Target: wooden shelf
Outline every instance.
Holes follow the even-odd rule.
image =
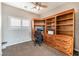
[[[45,24],[34,24],[34,26],[45,26]]]
[[[74,31],[62,30],[58,30],[56,31],[65,32],[72,32]]]
[[[48,34],[48,30],[54,30],[54,35],[56,31],[55,25],[57,23],[55,21],[55,17],[47,19],[46,20],[46,34]]]
[[[45,23],[55,23],[55,21],[48,21]]]
[[[32,40],[35,41],[35,36],[34,35],[36,30],[38,30],[36,29],[41,27],[44,28],[43,31],[40,32],[42,33],[44,37],[42,38],[45,38],[45,19],[40,18],[42,19],[38,18],[33,18],[32,23]]]
[[[57,26],[64,26],[73,25],[73,23],[70,23],[66,24],[57,24]]]
[[[70,11],[66,11],[59,14],[57,14],[56,21],[56,36],[57,34],[60,35],[65,35],[69,36],[73,38],[74,36],[73,37],[74,33],[74,20],[73,22],[74,18],[74,15],[73,17],[74,13],[73,12],[75,11],[71,10],[68,10]],[[55,47],[61,51],[63,51],[63,52],[68,54],[69,55],[73,55],[73,39],[69,39],[69,41],[66,41],[70,43],[68,46],[71,46],[66,48],[64,47],[68,45],[64,45],[60,44],[60,43],[66,43],[63,41],[59,43],[60,42],[57,42],[56,40],[57,45],[56,46],[58,47]],[[61,38],[60,39],[60,41],[63,36],[62,37],[58,37],[57,39]],[[66,50],[71,50],[69,51],[64,51]],[[62,38],[65,40],[68,40],[66,39]],[[69,42],[70,41],[72,42]],[[62,48],[62,46],[63,46],[63,47]]]
[[[46,25],[48,26],[55,27],[55,25]]]
[[[68,18],[62,19],[61,20],[59,19],[56,21],[61,21],[72,20],[74,18],[72,17]]]

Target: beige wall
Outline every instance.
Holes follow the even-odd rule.
[[[0,4],[0,57],[2,54],[1,48],[2,50],[1,45],[1,38],[2,40],[1,35],[1,1]]]
[[[32,31],[31,30],[31,21],[33,17],[37,17],[38,19],[39,15],[28,12],[21,9],[16,8],[5,4],[3,2],[2,5],[2,39],[3,37],[2,41],[5,42],[6,40],[7,44],[4,46],[3,47],[4,49],[6,45],[7,46],[13,45],[19,43],[30,41],[32,40],[31,35]],[[18,30],[8,30],[10,29],[9,26],[9,20],[8,16],[12,16],[22,18],[27,18],[25,19],[30,21],[30,25],[28,28],[27,26],[25,30],[22,26],[22,28]]]
[[[68,10],[73,8],[77,9],[79,6],[79,2],[71,2],[73,3],[70,2],[66,3],[68,2],[64,3],[63,5],[60,5],[56,7],[53,9],[49,10],[49,11],[42,14],[41,13],[41,17],[46,17],[51,15],[56,14],[65,10]],[[52,6],[52,8],[53,8],[53,7]]]
[[[45,17],[56,14],[65,10],[68,10],[74,8],[76,12],[75,17],[76,15],[75,20],[75,50],[79,51],[79,11],[78,13],[79,9],[79,2],[75,2],[73,3],[66,3],[55,8],[48,11],[48,12],[41,14],[41,18],[44,17]]]

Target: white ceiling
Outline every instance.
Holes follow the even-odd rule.
[[[42,2],[42,4],[44,4],[48,6],[47,8],[41,8],[41,10],[39,10],[39,11],[35,9],[36,10],[32,9],[34,5],[30,2],[3,2],[6,4],[19,8],[24,10],[27,11],[37,14],[41,14],[50,10],[58,6],[63,4],[64,3],[66,2]],[[27,8],[23,7],[26,6],[27,6]]]

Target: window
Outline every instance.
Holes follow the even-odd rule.
[[[21,26],[21,20],[19,18],[11,17],[10,18],[10,26]]]
[[[28,19],[29,20],[26,19],[14,17],[10,17],[9,19],[10,21],[10,25],[9,23],[10,28],[21,28],[26,27],[30,25],[30,20]]]
[[[22,20],[22,26],[29,26],[30,25],[30,21],[28,20],[24,20],[26,19]]]

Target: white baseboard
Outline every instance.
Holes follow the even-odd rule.
[[[29,40],[27,41],[23,41],[12,44],[8,44],[2,47],[2,49],[4,49],[10,46],[21,43],[32,41],[33,40]]]
[[[76,49],[74,50],[79,52],[79,49]]]

